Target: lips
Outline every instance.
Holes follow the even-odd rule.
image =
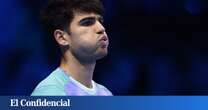
[[[106,48],[108,45],[109,44],[107,36],[104,35],[104,37],[103,35],[99,41],[100,41],[100,44],[102,48]]]
[[[108,40],[107,36],[104,35],[104,37],[103,35],[99,41],[107,41]]]

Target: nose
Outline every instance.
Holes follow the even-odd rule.
[[[97,20],[96,26],[96,30],[97,34],[104,34],[105,33],[105,29],[103,25],[98,21]]]

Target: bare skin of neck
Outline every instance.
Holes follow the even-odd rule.
[[[66,52],[64,56],[65,57],[62,57],[60,65],[60,68],[64,70],[66,74],[70,75],[73,78],[82,84],[89,88],[92,88],[92,79],[95,66],[96,62],[96,61],[89,63],[83,63],[81,62],[72,55],[71,52]]]

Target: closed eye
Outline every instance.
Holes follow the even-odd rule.
[[[82,26],[90,26],[94,24],[95,24],[96,20],[96,18],[94,17],[88,17],[83,19],[78,23]]]

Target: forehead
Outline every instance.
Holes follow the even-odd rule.
[[[92,17],[98,18],[103,17],[101,15],[93,13],[74,13],[74,17],[73,20],[74,22],[78,22],[83,19],[85,18]]]

